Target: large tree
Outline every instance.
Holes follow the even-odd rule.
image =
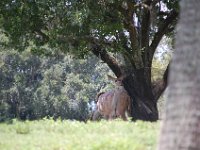
[[[27,47],[31,47],[32,51],[38,53],[55,54],[57,50],[68,52],[80,57],[84,57],[87,53],[92,53],[97,56],[108,65],[117,77],[125,76],[124,83],[125,87],[132,99],[132,117],[135,119],[149,120],[153,121],[158,119],[157,100],[166,87],[167,75],[167,68],[164,74],[162,80],[153,83],[151,79],[152,64],[153,56],[160,41],[164,35],[173,34],[174,27],[178,16],[178,0],[171,1],[165,0],[99,0],[95,1],[91,0],[29,0],[1,0],[0,5],[0,22],[1,32],[5,34],[9,39],[5,41],[1,41],[2,45],[6,45],[13,46],[21,51]],[[122,59],[115,59],[110,52],[119,53]]]
[[[200,1],[192,0],[182,0],[181,3],[180,20],[177,26],[177,31],[176,42],[175,46],[176,50],[174,55],[170,69],[169,88],[169,92],[167,101],[166,106],[166,114],[164,118],[161,135],[160,134],[159,150],[200,150],[200,86],[200,24]]]

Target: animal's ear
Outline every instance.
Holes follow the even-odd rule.
[[[108,79],[114,81],[118,78],[116,78],[110,75],[107,75]]]

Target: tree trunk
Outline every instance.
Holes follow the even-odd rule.
[[[184,0],[180,2],[181,8],[180,20],[177,27],[178,31],[176,39],[176,50],[171,66],[170,70],[169,89],[169,93],[166,105],[166,115],[165,115],[161,131],[160,139],[158,149],[161,150],[196,150],[200,149],[200,66],[200,14],[200,1],[190,0]]]
[[[92,50],[95,55],[101,58],[110,68],[115,74],[117,77],[124,76],[125,76],[124,81],[123,79],[124,86],[128,93],[131,98],[131,114],[132,120],[137,120],[154,121],[158,120],[159,116],[157,107],[157,103],[158,99],[166,87],[167,86],[166,81],[168,72],[166,71],[163,78],[159,83],[153,84],[151,82],[151,67],[149,67],[137,69],[134,67],[130,73],[128,73],[121,68],[118,64],[115,59],[110,56],[109,55],[106,51],[99,46],[95,45]],[[131,68],[127,68],[128,71]]]
[[[141,74],[144,71],[138,70],[136,74],[127,76],[123,81],[125,89],[126,89],[130,96],[132,101],[131,106],[131,112],[132,120],[137,120],[154,121],[158,120],[158,119],[157,100],[155,99],[154,98],[151,87],[151,84],[148,84],[145,82],[148,77]]]

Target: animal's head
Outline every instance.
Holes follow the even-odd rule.
[[[113,81],[117,86],[123,86],[123,82],[122,82],[124,78],[123,76],[117,78],[110,75],[107,75],[109,80]]]

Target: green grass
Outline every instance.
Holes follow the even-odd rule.
[[[159,122],[155,123],[143,122],[139,121],[134,123],[132,122],[126,122],[117,120],[115,121],[88,122],[86,123],[74,121],[56,121],[44,119],[39,121],[29,121],[23,122],[15,121],[11,124],[4,123],[0,124],[0,150],[156,150],[156,145],[157,137],[159,129]]]

